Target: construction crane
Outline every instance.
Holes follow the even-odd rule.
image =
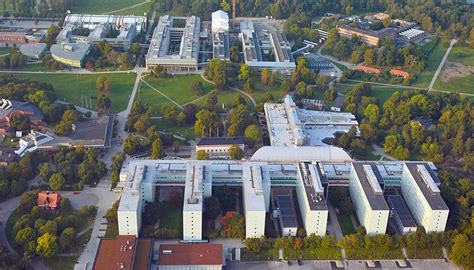
[[[232,21],[234,29],[236,26],[236,8],[237,0],[232,0],[232,18],[233,20]]]

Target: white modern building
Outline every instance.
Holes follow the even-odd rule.
[[[198,71],[198,65],[200,44],[201,18],[196,16],[186,17],[177,17],[165,15],[159,18],[158,24],[154,31],[146,59],[146,65],[148,70],[153,69],[156,65],[160,65],[170,71]]]
[[[284,235],[295,235],[298,228],[305,228],[307,234],[326,235],[328,212],[325,195],[328,189],[334,186],[348,186],[360,224],[365,227],[369,235],[381,234],[385,233],[391,209],[387,204],[384,192],[387,187],[399,188],[409,210],[397,215],[406,221],[412,214],[416,224],[424,226],[428,232],[444,230],[449,211],[436,188],[440,183],[434,172],[435,168],[432,163],[404,161],[379,162],[343,160],[327,151],[325,155],[321,153],[306,161],[263,161],[263,156],[258,160],[245,161],[147,160],[132,160],[120,173],[120,184],[124,189],[118,210],[119,235],[138,235],[141,227],[141,215],[145,204],[155,202],[155,187],[184,187],[183,220],[183,240],[192,242],[202,240],[202,216],[204,199],[212,196],[213,186],[242,186],[246,237],[259,237],[265,234],[266,217],[272,209],[274,218],[279,218],[278,222]],[[414,225],[406,223],[404,226],[413,231]],[[302,224],[297,224],[297,216],[301,217]],[[265,152],[270,155],[275,152]],[[309,149],[313,147],[300,147]]]
[[[375,165],[369,163],[359,162],[354,162],[352,163],[349,190],[360,224],[364,226],[368,235],[385,234],[389,216],[389,208],[384,198],[382,189],[379,183],[384,181],[380,176]]]
[[[56,38],[58,44],[77,43],[86,43],[90,44],[105,40],[112,44],[115,47],[119,47],[128,50],[138,34],[146,31],[147,24],[147,20],[146,16],[138,16],[106,15],[67,14],[62,29]],[[81,28],[85,28],[91,30],[87,36],[76,35],[75,30]],[[118,32],[118,35],[114,36],[113,32]]]
[[[230,60],[229,39],[229,18],[227,13],[221,10],[212,13],[212,20],[211,27],[212,31],[213,53],[213,58],[224,60]]]
[[[207,153],[210,159],[230,159],[229,153],[229,149],[234,145],[238,147],[243,151],[245,150],[245,143],[244,138],[239,136],[233,137],[214,137],[200,138],[197,142],[195,148],[196,152],[201,150]]]
[[[418,163],[408,163],[404,164],[401,185],[402,194],[417,224],[423,226],[427,233],[432,232],[443,232],[445,229],[449,212],[448,208],[441,196],[439,188],[435,182],[437,177],[431,168],[425,163]]]
[[[358,136],[359,133],[358,122],[355,116],[351,113],[339,112],[317,111],[302,109],[297,107],[291,96],[288,95],[283,98],[283,103],[265,103],[264,108],[271,146],[315,146],[326,145],[322,140],[326,138],[332,138],[336,132],[348,132],[352,127],[356,127]]]
[[[244,20],[240,22],[240,33],[239,35],[242,42],[244,55],[244,60],[247,65],[252,68],[259,69],[267,68],[275,70],[283,70],[290,71],[296,67],[295,60],[291,52],[291,46],[284,34],[279,32],[268,25],[264,23],[256,25],[250,20]]]

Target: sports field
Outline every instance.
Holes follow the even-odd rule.
[[[455,45],[448,56],[448,60],[445,64],[440,75],[434,85],[434,89],[444,91],[457,92],[461,93],[474,94],[474,49]]]
[[[111,82],[112,88],[110,96],[112,103],[112,112],[119,112],[126,109],[131,91],[132,91],[136,76],[136,73],[119,73],[97,74],[40,74],[42,73],[32,74],[15,73],[14,77],[35,81],[48,83],[53,85],[57,98],[64,101],[72,103],[79,106],[86,106],[81,99],[81,95],[84,99],[87,97],[91,103],[90,109],[95,110],[97,94],[96,81],[99,76],[106,76]]]

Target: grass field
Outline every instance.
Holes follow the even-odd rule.
[[[74,266],[78,260],[79,256],[55,256],[55,257],[44,259],[44,262],[48,268],[48,269],[53,270],[55,270],[74,269]]]
[[[388,86],[371,84],[371,90],[372,88],[371,96],[375,97],[377,100],[379,105],[382,106],[388,98],[389,98],[396,92],[415,91],[412,89],[397,87],[396,85],[392,86]],[[341,84],[337,84],[336,86],[336,90],[341,93],[344,94],[348,92],[355,84],[358,84],[355,82],[346,82],[348,83]]]
[[[338,219],[343,235],[347,235],[352,234],[356,232],[354,227],[352,223],[349,215],[344,215],[340,214],[336,216],[338,217]]]
[[[165,214],[160,220],[160,228],[175,229],[179,229],[177,230],[182,231],[182,219],[183,221],[182,213],[182,209],[180,208],[168,208],[166,213]]]
[[[113,12],[112,14],[117,15],[132,15],[141,16],[145,13],[147,13],[149,12],[152,5],[152,2],[146,2],[145,4],[132,8],[131,8],[117,12]]]
[[[179,125],[171,125],[162,119],[153,119],[152,121],[155,126],[159,129],[157,130],[164,132],[168,134],[181,136],[187,138],[188,140],[196,138],[195,137],[193,125],[177,126]]]
[[[412,86],[419,87],[428,87],[428,86],[432,79],[434,74],[440,63],[447,49],[442,46],[441,47],[441,42],[438,42],[429,56],[428,59],[425,60],[426,66],[425,70],[417,75],[417,78],[415,82]],[[424,46],[427,47],[431,46],[428,44]]]
[[[457,62],[461,63],[465,65],[474,66],[474,49],[460,46],[459,45],[455,45],[451,51],[448,57],[448,60],[453,62]]]
[[[213,85],[205,81],[198,75],[176,75],[164,80],[155,79],[148,76],[145,80],[151,85],[151,87],[144,83],[142,83],[139,94],[139,96],[144,103],[150,104],[159,110],[160,107],[166,105],[176,105],[158,92],[158,90],[180,105],[183,105],[190,102],[200,107],[204,105],[207,99],[206,97],[202,97],[214,89]],[[230,105],[233,97],[237,94],[236,91],[229,90],[225,91],[217,91],[219,107],[222,104]],[[204,93],[201,95],[195,95],[191,90],[191,83],[195,80],[201,81],[204,87]],[[252,104],[248,98],[244,96],[248,104]]]
[[[76,0],[71,10],[72,14],[73,13],[100,14],[124,8],[140,3],[144,2],[144,0],[99,0],[101,1],[93,0]]]
[[[0,55],[9,54],[11,49],[12,48],[4,47],[0,47]]]
[[[136,73],[121,73],[99,74],[22,74],[18,73],[13,75],[18,78],[41,82],[49,83],[53,85],[57,97],[61,100],[75,104],[79,106],[83,105],[81,101],[81,96],[91,97],[92,103],[91,109],[95,110],[97,94],[96,81],[99,76],[106,76],[111,82],[112,88],[110,96],[112,103],[112,112],[119,112],[126,109],[131,91],[132,91],[136,76]]]
[[[474,94],[474,75],[469,75],[469,76],[458,78],[452,78],[446,83],[441,81],[439,77],[435,83],[434,88],[435,89],[444,91],[457,92],[463,93]]]

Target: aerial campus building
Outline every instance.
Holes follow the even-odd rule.
[[[147,18],[144,16],[132,16],[110,15],[94,15],[72,14],[68,14],[64,21],[63,28],[58,35],[56,39],[58,44],[77,43],[85,43],[90,44],[105,40],[110,43],[115,47],[119,47],[128,50],[137,34],[145,31],[147,26]],[[85,36],[77,34],[76,29],[85,28],[90,30],[89,34]],[[113,33],[119,33],[116,35]]]
[[[265,68],[281,70],[290,70],[296,67],[294,58],[291,52],[291,46],[285,35],[272,28],[265,24],[255,24],[250,20],[244,20],[240,22],[240,37],[243,45],[244,59],[245,63],[251,68],[261,69]]]
[[[212,33],[213,55],[213,58],[224,60],[230,60],[229,39],[229,18],[227,13],[221,10],[212,13],[212,21],[211,25]]]
[[[90,51],[92,45],[85,43],[70,43],[68,44],[53,44],[50,49],[51,54],[53,58],[57,61],[69,66],[80,68],[80,67],[84,66],[84,62],[85,58]]]
[[[388,162],[352,161],[348,155],[329,155],[331,146],[320,147],[329,150],[318,152],[304,161],[293,161],[290,154],[288,161],[281,155],[279,161],[270,161],[266,162],[253,159],[249,161],[213,161],[177,160],[134,160],[124,167],[120,174],[120,181],[124,189],[118,210],[119,235],[139,235],[141,224],[141,214],[146,203],[154,202],[157,191],[167,187],[184,187],[183,222],[183,241],[202,241],[204,199],[213,195],[213,186],[242,186],[246,238],[264,236],[266,216],[270,215],[278,220],[279,230],[282,235],[295,236],[298,228],[304,228],[308,234],[325,235],[328,217],[327,190],[334,186],[348,186],[360,224],[365,227],[369,235],[385,233],[391,208],[386,204],[393,189],[398,190],[407,202],[408,213],[392,209],[392,214],[404,220],[412,215],[417,224],[425,227],[427,232],[444,231],[449,211],[439,193],[433,192],[440,183],[434,172],[435,167],[432,163],[404,161]],[[413,231],[413,224],[403,222],[400,228],[403,234],[406,230]],[[273,155],[272,151],[281,151],[270,146],[267,155]],[[318,147],[294,147],[303,151]]]
[[[302,109],[298,108],[291,97],[288,95],[283,98],[283,103],[279,104],[273,103],[265,103],[264,108],[271,146],[296,146],[319,145],[325,145],[322,139],[334,137],[334,134],[338,132],[348,132],[351,127],[356,127],[358,132],[358,122],[352,113],[317,111]]]
[[[165,15],[159,18],[158,24],[154,31],[153,35],[146,59],[146,65],[148,70],[152,69],[155,65],[160,65],[170,71],[198,71],[198,64],[200,44],[199,40],[200,36],[201,21],[200,17],[193,16],[189,17],[177,17]]]

